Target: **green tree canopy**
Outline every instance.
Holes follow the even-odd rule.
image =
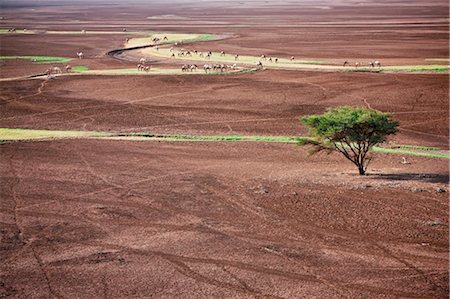
[[[360,174],[364,176],[371,158],[367,155],[370,149],[375,145],[386,141],[386,137],[397,132],[398,122],[392,120],[392,115],[371,109],[357,107],[343,106],[329,109],[325,114],[308,116],[300,118],[302,122],[309,127],[309,138],[300,140],[299,145],[312,145],[311,155],[324,150],[329,153],[336,151],[342,154],[349,160],[357,166]]]

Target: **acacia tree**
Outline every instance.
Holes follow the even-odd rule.
[[[360,175],[365,175],[369,163],[371,159],[368,155],[370,149],[375,145],[386,141],[386,137],[397,132],[398,122],[392,120],[392,115],[388,113],[383,113],[374,109],[344,106],[329,109],[326,113],[319,115],[312,115],[300,118],[302,122],[309,127],[309,131],[308,138],[300,139],[299,145],[312,145],[311,155],[323,151],[329,153],[336,151],[340,153],[357,166]]]

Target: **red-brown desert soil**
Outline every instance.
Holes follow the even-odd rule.
[[[0,143],[0,298],[408,298],[448,298],[448,207],[449,168],[447,159],[408,156],[409,164],[402,164],[400,155],[375,153],[367,176],[356,176],[356,168],[336,154],[306,157],[306,150],[290,144],[235,142],[165,142],[85,139]],[[449,148],[449,73],[366,73],[278,70],[267,70],[255,73],[234,75],[142,76],[63,76],[53,80],[16,80],[0,82],[0,128],[169,133],[200,135],[304,135],[307,129],[298,122],[299,117],[342,105],[360,105],[392,113],[400,123],[400,132],[389,141],[395,143]],[[131,2],[127,4],[85,1],[71,2],[46,0],[37,5],[30,1],[7,1],[1,13],[0,27],[58,30],[144,30],[230,34],[234,38],[195,44],[196,49],[296,57],[336,61],[381,59],[393,64],[430,64],[424,59],[448,57],[448,1],[214,1]],[[120,47],[126,35],[47,35],[0,34],[0,56],[20,55],[73,57],[81,49],[86,55],[81,64],[96,69],[135,67],[135,63],[104,56],[107,51]],[[10,78],[40,73],[49,66],[23,61],[0,61],[0,78]],[[162,66],[174,66],[174,62],[160,61]],[[448,192],[437,193],[438,187]]]

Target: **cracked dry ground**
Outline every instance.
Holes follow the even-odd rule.
[[[313,297],[330,298],[355,297],[366,298],[383,297],[438,298],[447,295],[448,204],[446,195],[434,192],[434,187],[443,185],[448,178],[444,175],[410,176],[404,174],[395,179],[374,175],[362,178],[353,174],[353,168],[337,156],[305,158],[302,151],[292,145],[241,143],[136,142],[101,140],[65,140],[46,142],[5,144],[0,146],[2,177],[1,191],[2,231],[2,284],[0,289],[2,296],[45,298],[115,297],[205,297],[274,298]],[[430,159],[421,158],[408,168],[408,173],[447,171],[447,165],[433,166]],[[398,156],[381,155],[372,168],[398,169]],[[411,192],[419,185],[425,192]]]

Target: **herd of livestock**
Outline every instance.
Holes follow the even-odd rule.
[[[176,56],[189,59],[193,57],[193,54],[204,59],[211,59],[213,53],[212,51],[202,52],[195,50],[186,50],[182,48],[176,50],[172,47],[169,49],[170,53],[170,58],[176,58]],[[235,62],[233,65],[219,64],[213,64],[207,63],[203,65],[203,70],[207,73],[213,71],[217,71],[224,72],[228,70],[235,70],[240,69]],[[265,55],[261,55],[259,60],[256,64],[256,69],[262,69],[263,65],[262,61],[278,63],[279,61],[278,57],[269,57]],[[147,72],[151,71],[151,66],[147,64],[147,60],[141,57],[137,66],[137,70]],[[200,67],[196,64],[184,64],[180,67],[182,72],[191,72],[195,71]],[[45,72],[48,76],[62,73],[62,70],[58,67],[52,67]],[[368,63],[368,67],[377,68],[375,67],[381,68],[381,64],[380,61],[372,61]],[[81,51],[76,53],[79,59],[83,59],[85,54]],[[68,73],[72,72],[72,67],[68,64],[64,70]],[[155,37],[152,41],[156,44],[162,40],[159,38]],[[235,61],[239,61],[239,54],[229,54],[234,56]],[[344,61],[343,67],[349,66],[352,64],[348,61]],[[360,62],[355,62],[353,67],[357,68],[361,66]],[[219,56],[222,57],[227,55],[224,51],[220,51]],[[180,41],[174,44],[176,46],[183,45],[183,41]],[[168,41],[168,37],[163,36],[162,41]],[[291,56],[289,60],[294,61],[296,57]],[[159,47],[155,44],[155,48],[158,52]],[[15,30],[15,28],[9,31]]]

